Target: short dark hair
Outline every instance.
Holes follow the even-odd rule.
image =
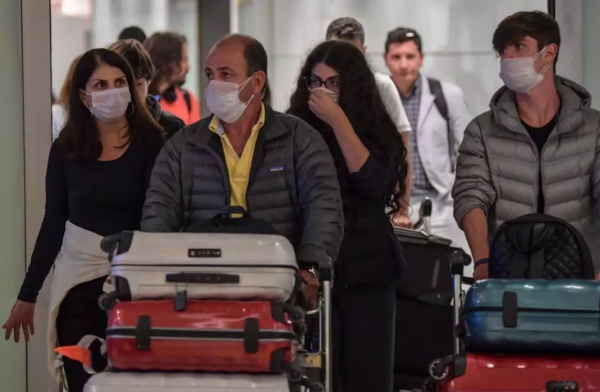
[[[271,102],[271,94],[268,82],[268,75],[267,71],[268,67],[268,57],[264,46],[257,40],[249,36],[250,40],[245,43],[244,54],[247,64],[247,75],[249,76],[258,71],[263,71],[267,77],[263,91],[262,101],[266,104],[270,106]]]
[[[139,41],[132,39],[118,41],[112,44],[108,49],[118,53],[126,59],[130,65],[134,73],[136,79],[144,77],[143,78],[150,82],[155,77],[155,68],[149,54],[143,45]]]
[[[263,89],[262,101],[267,105],[270,105],[271,101],[271,95],[268,83],[268,57],[264,46],[256,39],[248,35],[240,34],[231,34],[222,38],[219,42],[220,42],[232,39],[239,40],[244,46],[243,54],[246,61],[246,76],[249,77],[259,71],[265,72],[266,78],[265,85]]]
[[[492,41],[493,48],[498,55],[501,55],[507,46],[518,44],[524,37],[528,36],[534,39],[538,42],[538,51],[550,44],[555,44],[560,48],[561,39],[559,26],[555,19],[547,13],[540,11],[522,11],[509,16],[500,22],[494,33]],[[554,64],[555,66],[558,58],[558,51]]]
[[[156,72],[156,76],[149,87],[150,94],[158,94],[158,86],[163,80],[168,79],[175,72],[180,65],[183,58],[183,46],[187,43],[187,39],[183,35],[173,32],[163,32],[159,33],[155,33],[144,42],[145,49],[146,48],[155,67]]]
[[[142,29],[136,26],[131,26],[122,30],[118,37],[118,40],[133,39],[142,43],[147,39],[146,35]]]
[[[335,38],[346,40],[351,40],[358,39],[363,46],[365,42],[365,33],[362,24],[355,19],[350,17],[343,17],[333,20],[329,25],[326,32],[326,39]]]
[[[413,41],[416,45],[420,53],[422,53],[422,41],[421,37],[417,31],[411,28],[402,27],[398,27],[388,33],[387,38],[385,44],[385,52],[387,53],[391,44],[397,43],[401,44],[406,42]]]

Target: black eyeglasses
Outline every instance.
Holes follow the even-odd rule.
[[[328,80],[323,81],[318,77],[314,75],[304,77],[305,82],[308,89],[315,89],[325,85],[326,88],[334,92],[340,92],[342,81],[339,76],[335,76],[327,79]]]

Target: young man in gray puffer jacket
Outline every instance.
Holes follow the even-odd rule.
[[[492,98],[489,111],[478,116],[467,127],[459,153],[453,194],[455,218],[466,234],[475,262],[475,279],[483,279],[488,277],[487,259],[489,254],[488,225],[495,231],[504,221],[531,213],[544,213],[566,220],[582,233],[591,251],[596,272],[600,271],[600,153],[600,113],[591,108],[591,95],[582,87],[571,81],[554,75],[560,44],[559,26],[550,15],[537,11],[517,13],[504,19],[496,29],[493,39],[494,50],[501,56],[501,78],[505,85]]]

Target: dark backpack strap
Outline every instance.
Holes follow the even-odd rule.
[[[438,79],[427,78],[431,94],[434,96],[434,103],[437,109],[440,114],[444,119],[446,121],[450,156],[452,160],[453,153],[453,140],[450,125],[449,112],[447,102],[443,93],[441,83]],[[452,162],[452,171],[454,171],[454,162]]]
[[[427,78],[431,94],[434,95],[434,102],[439,112],[446,121],[449,122],[449,116],[447,103],[442,90],[441,82],[438,80],[430,78]]]
[[[514,279],[542,279],[545,262],[545,252],[546,246],[551,239],[554,233],[555,225],[551,223],[538,222],[527,224],[515,225],[509,228],[513,247],[522,255],[513,261],[509,278]]]
[[[189,91],[185,89],[181,89],[183,94],[184,100],[185,100],[188,111],[188,113],[191,113],[191,99]]]
[[[542,223],[538,223],[533,225],[532,226],[532,239],[536,241],[530,257],[530,262],[528,278],[531,279],[543,279],[544,268],[545,264],[545,255],[546,245],[551,239],[554,233],[555,225]]]

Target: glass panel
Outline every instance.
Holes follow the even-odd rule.
[[[156,32],[172,31],[185,35],[188,42],[188,51],[190,70],[183,86],[196,96],[200,97],[200,81],[201,69],[199,62],[198,0],[104,0],[100,1],[84,0],[52,0],[52,88],[54,96],[58,98],[71,63],[76,57],[92,48],[107,47],[117,40],[119,34],[125,27],[138,26],[149,36]],[[59,107],[54,106],[54,117],[59,127],[64,123],[58,118],[65,115]]]
[[[264,44],[268,52],[270,62],[269,75],[273,96],[273,106],[279,110],[286,110],[290,93],[301,64],[310,48],[325,38],[325,31],[329,23],[337,17],[352,16],[362,23],[366,32],[367,53],[374,69],[388,73],[383,61],[384,44],[388,31],[400,26],[412,27],[419,31],[424,41],[425,62],[422,72],[428,76],[455,83],[463,89],[468,106],[473,116],[488,109],[489,100],[501,83],[498,77],[499,65],[490,45],[495,26],[505,17],[520,10],[546,10],[547,0],[418,0],[383,0],[376,2],[367,2],[359,0],[246,0],[238,2],[239,22],[239,31],[254,36]]]
[[[8,318],[24,276],[25,264],[24,160],[23,137],[23,92],[21,24],[21,14],[20,1],[1,1],[0,6],[0,21],[2,40],[0,47],[0,103],[0,118],[2,118],[2,130],[0,134],[0,205],[2,209],[0,224],[0,260],[2,271],[0,275],[0,311],[1,325]],[[17,344],[12,341],[5,341],[2,335],[0,346],[0,382],[2,391],[26,391],[26,344],[22,341]]]
[[[600,110],[600,77],[598,77],[598,71],[600,68],[600,42],[597,37],[600,37],[600,25],[597,18],[600,12],[600,2],[596,0],[583,0],[583,84],[586,88],[596,100],[592,99],[592,107]]]

